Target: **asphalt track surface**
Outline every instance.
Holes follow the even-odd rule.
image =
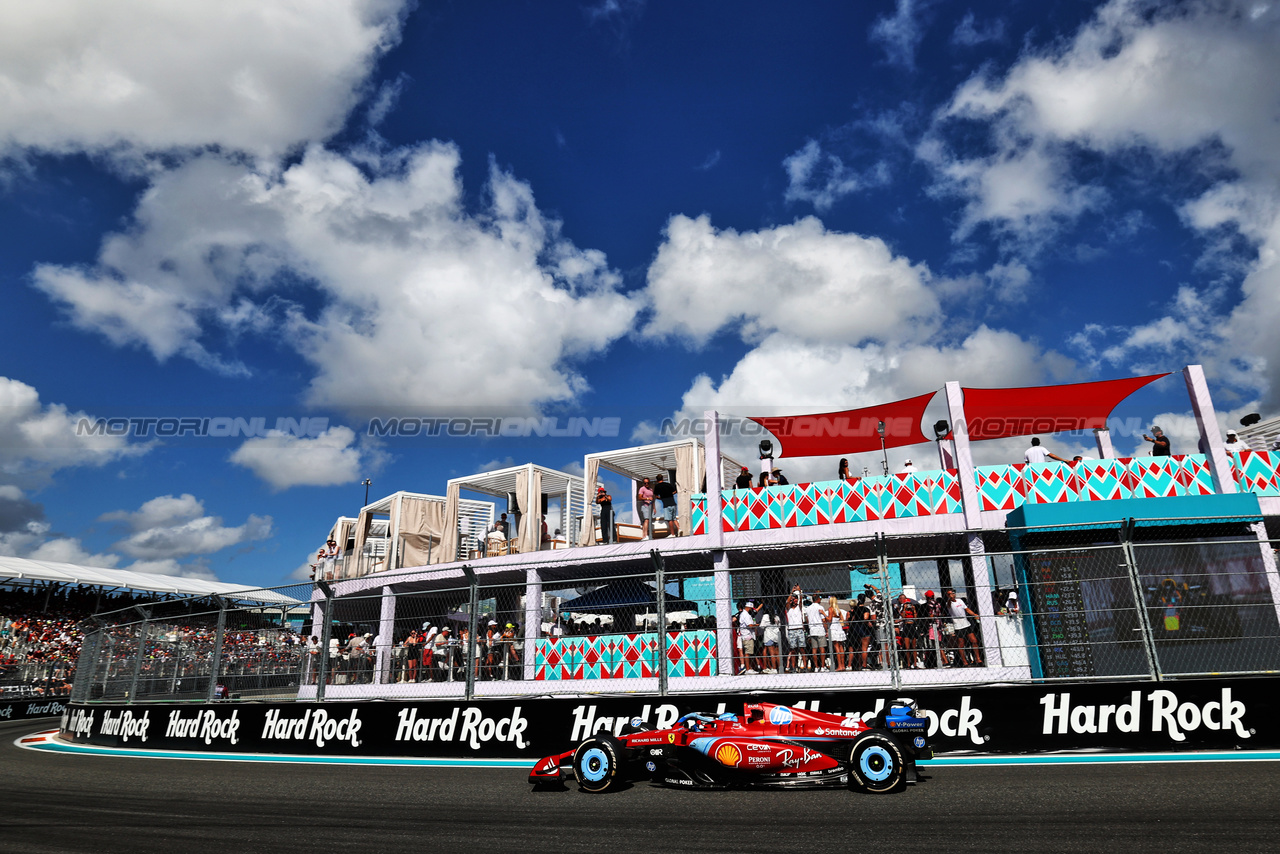
[[[538,852],[805,852],[1053,852],[1280,851],[1280,762],[1250,762],[937,768],[929,781],[896,795],[870,796],[835,790],[788,792],[684,792],[641,785],[610,795],[531,791],[521,770],[416,768],[206,762],[70,755],[19,749],[13,739],[56,725],[53,720],[0,723],[0,851],[7,852],[309,852],[447,852],[496,854]]]

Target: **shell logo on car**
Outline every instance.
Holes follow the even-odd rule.
[[[731,743],[725,743],[718,748],[715,754],[715,758],[722,764],[727,766],[734,767],[738,766],[742,759],[742,753],[737,746]]]

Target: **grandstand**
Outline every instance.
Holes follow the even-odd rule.
[[[288,596],[231,583],[0,556],[0,699],[66,695],[70,692],[81,647],[91,622],[104,625],[147,617],[168,617],[173,621],[163,625],[157,621],[155,635],[168,645],[153,650],[154,658],[145,668],[173,676],[181,671],[182,651],[193,661],[201,656],[201,646],[213,646],[214,625],[198,616],[197,602],[225,601],[240,606],[238,621],[254,629],[274,624],[284,633],[297,601]],[[243,668],[258,665],[265,659],[254,636],[253,649],[238,656]],[[238,638],[233,637],[228,653],[234,655]]]

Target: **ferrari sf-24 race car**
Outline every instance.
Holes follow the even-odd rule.
[[[617,735],[598,732],[571,750],[541,759],[529,774],[529,782],[536,785],[559,785],[570,772],[583,792],[607,792],[623,783],[647,778],[656,784],[676,788],[806,788],[844,786],[870,793],[894,792],[923,779],[917,772],[915,761],[933,758],[926,739],[928,723],[910,700],[895,700],[867,723],[860,719],[762,702],[745,702],[743,714],[686,714],[671,728],[654,730],[635,718]]]

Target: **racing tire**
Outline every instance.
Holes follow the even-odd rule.
[[[868,732],[856,740],[851,750],[850,763],[850,779],[854,786],[867,793],[878,794],[890,793],[905,787],[905,761],[901,750],[896,742],[886,734],[875,732]]]
[[[582,742],[575,751],[572,766],[575,779],[582,790],[591,793],[603,793],[616,786],[622,779],[620,774],[623,751],[621,743],[615,738],[609,735],[597,735]]]

